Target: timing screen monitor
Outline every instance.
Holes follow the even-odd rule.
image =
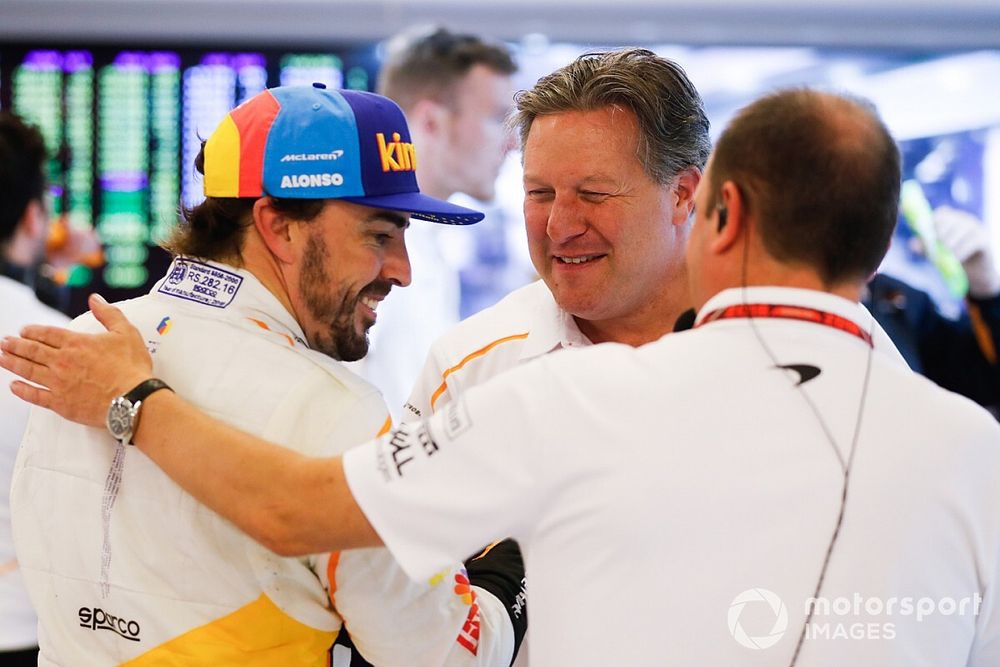
[[[167,267],[169,256],[157,247],[177,222],[179,205],[191,207],[203,199],[201,178],[192,165],[202,143],[230,109],[269,86],[324,83],[331,88],[371,89],[376,65],[373,47],[333,50],[329,52],[235,51],[221,52],[186,48],[150,50],[23,45],[0,47],[0,108],[14,111],[42,130],[49,153],[50,211],[58,231],[95,229],[103,247],[103,262],[86,261],[63,268],[54,278],[72,288],[66,309],[75,314],[84,311],[86,294],[96,290],[112,299],[131,298],[147,291]]]

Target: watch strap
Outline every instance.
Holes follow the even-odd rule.
[[[120,398],[129,406],[130,417],[130,423],[127,435],[120,436],[120,443],[127,445],[133,445],[133,437],[138,428],[140,413],[143,403],[150,395],[161,389],[173,390],[164,382],[156,378],[151,378],[142,382]]]
[[[161,389],[167,389],[173,391],[166,383],[159,379],[155,378],[151,378],[142,382],[127,393],[123,397],[134,405],[144,400],[153,393]]]

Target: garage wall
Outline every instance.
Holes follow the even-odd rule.
[[[602,44],[647,43],[861,46],[926,49],[1000,47],[1000,4],[995,0],[954,0],[931,2],[916,0],[701,0],[494,0],[203,0],[1,0],[0,5],[0,40],[31,39],[146,41],[158,39],[247,43],[299,43],[305,47],[337,42],[377,40],[415,23],[446,22],[454,29],[474,31],[513,41],[536,32],[552,40]]]

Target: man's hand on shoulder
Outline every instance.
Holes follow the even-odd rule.
[[[0,366],[26,380],[13,382],[9,388],[15,395],[29,403],[50,409],[66,419],[89,426],[103,426],[111,400],[152,376],[152,360],[137,329],[131,325],[119,309],[109,304],[98,295],[92,295],[88,303],[95,318],[108,330],[104,333],[92,334],[80,333],[57,327],[30,325],[22,329],[20,337],[4,338],[1,345]]]

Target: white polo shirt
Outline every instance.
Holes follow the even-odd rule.
[[[580,331],[571,315],[559,307],[544,282],[540,280],[514,291],[496,304],[462,321],[435,341],[429,352],[422,372],[404,409],[404,420],[429,416],[461,395],[464,391],[508,369],[558,349],[587,346],[592,344]]]
[[[410,420],[429,416],[462,395],[467,390],[507,370],[557,350],[590,346],[591,342],[579,329],[572,315],[559,307],[544,281],[540,280],[514,291],[495,305],[462,321],[435,341],[430,350],[423,369],[405,407],[403,418]],[[903,358],[877,321],[872,331],[875,346],[902,364]],[[871,317],[863,305],[857,304],[855,309],[859,318]]]
[[[344,455],[350,490],[379,534],[410,576],[420,577],[497,535],[512,535],[522,546],[531,587],[532,663],[542,665],[766,665],[790,663],[839,513],[844,475],[835,447],[846,461],[858,428],[845,516],[798,665],[1000,665],[1000,483],[1000,427],[984,410],[901,367],[897,358],[840,329],[811,322],[782,319],[725,319],[637,348],[611,344],[547,356],[467,393],[425,424],[404,424],[393,433]],[[723,291],[698,316],[744,301],[816,308],[871,330],[872,322],[856,304],[824,293],[777,288]],[[933,600],[935,612],[916,614],[915,601]]]
[[[0,369],[0,651],[17,650],[37,645],[37,621],[27,593],[15,555],[10,524],[9,489],[15,459],[29,412],[29,404],[19,400],[8,390],[7,385],[16,378],[5,370]],[[39,302],[29,287],[0,275],[0,336],[15,335],[27,324],[43,324],[65,326],[69,318]]]

